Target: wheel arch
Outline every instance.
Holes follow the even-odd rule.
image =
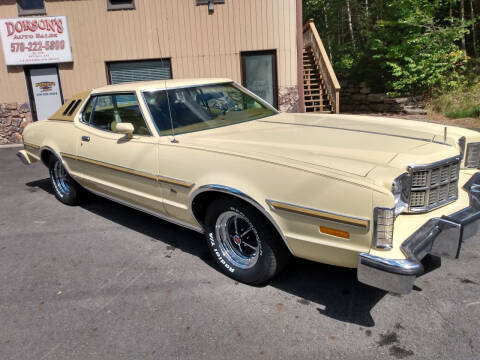
[[[42,146],[40,149],[40,158],[43,164],[48,167],[49,165],[49,160],[52,155],[56,157],[63,162],[63,160],[59,153],[57,152],[49,146]]]
[[[52,155],[61,161],[63,166],[67,172],[71,177],[70,172],[68,167],[64,160],[57,151],[55,151],[52,147],[48,146],[42,146],[40,149],[40,158],[43,164],[48,168],[49,166],[49,160]]]
[[[250,196],[239,190],[228,186],[216,184],[202,185],[192,193],[190,200],[190,205],[189,207],[193,217],[199,224],[203,226],[203,221],[206,211],[206,206],[201,206],[201,204],[209,203],[215,199],[222,196],[236,198],[246,202],[255,208],[264,216],[277,232],[292,255],[293,253],[287,242],[283,232],[278,224],[272,216],[260,203]]]

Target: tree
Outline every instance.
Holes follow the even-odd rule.
[[[464,0],[396,0],[304,0],[304,19],[314,18],[321,36],[326,40],[332,62],[339,78],[351,82],[367,81],[373,91],[384,91],[401,94],[430,94],[463,85],[467,78],[468,64],[477,57],[477,42],[475,30],[476,17],[474,0],[466,4]],[[469,20],[465,19],[465,5],[470,8]]]

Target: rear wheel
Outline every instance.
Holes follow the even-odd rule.
[[[51,183],[54,191],[55,197],[60,201],[65,204],[70,205],[74,205],[78,203],[81,190],[81,188],[70,176],[65,169],[63,165],[61,160],[54,156],[51,156],[49,160],[49,170]]]
[[[276,275],[287,263],[290,255],[288,250],[273,227],[255,208],[237,199],[222,198],[213,202],[208,208],[205,221],[206,228],[207,244],[218,267],[221,271],[233,278],[242,282],[252,284],[261,284],[266,282]]]

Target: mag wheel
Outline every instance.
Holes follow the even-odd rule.
[[[229,210],[220,214],[216,220],[215,229],[215,235],[218,242],[219,251],[231,263],[241,269],[247,269],[253,267],[257,263],[261,249],[261,243],[257,231],[248,219],[244,216],[236,211]]]
[[[51,156],[49,163],[49,168],[50,178],[54,192],[56,198],[60,201],[65,204],[72,205],[76,204],[78,201],[80,190],[80,186],[69,176],[62,163],[57,157]]]
[[[290,256],[288,250],[275,230],[262,214],[248,204],[236,199],[223,198],[215,201],[209,206],[205,220],[207,240],[207,244],[214,259],[219,269],[234,279],[251,284],[263,284],[277,274],[286,264]]]

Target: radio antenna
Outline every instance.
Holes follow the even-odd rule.
[[[167,86],[167,80],[165,80],[165,85],[167,100],[168,107],[170,119],[171,125],[172,134],[173,138],[171,142],[174,143],[178,143],[178,142],[175,137],[175,132],[173,124],[173,120],[171,110],[170,102],[169,98],[169,94]]]
[[[173,124],[173,120],[172,115],[170,102],[169,98],[169,94],[167,86],[167,80],[165,77],[164,81],[165,91],[167,99],[167,102],[169,114],[171,125],[171,129],[173,138],[171,142],[174,143],[178,143],[178,142],[175,137],[175,132]],[[161,51],[159,32],[158,27],[156,30],[158,47],[160,51],[161,61],[164,66],[165,64],[165,59]],[[167,64],[169,67],[170,68],[170,64]],[[171,77],[171,72],[170,75]]]

